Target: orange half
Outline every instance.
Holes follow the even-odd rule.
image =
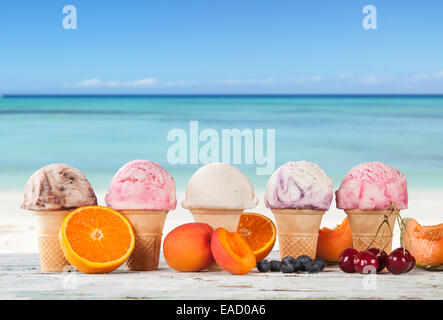
[[[109,208],[98,206],[85,206],[77,209],[68,214],[64,220],[60,232],[60,243],[65,256],[69,263],[83,273],[105,273],[110,272],[118,268],[130,255],[134,249],[135,241],[134,233],[130,222],[123,216],[119,213]]]
[[[276,227],[272,220],[265,216],[260,214],[248,212],[244,212],[241,216],[237,231],[250,247],[255,255],[257,262],[267,257],[273,248],[276,240]]]

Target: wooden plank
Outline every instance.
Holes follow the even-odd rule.
[[[7,299],[347,299],[443,299],[443,272],[431,272],[415,269],[407,274],[398,276],[387,273],[372,276],[342,273],[337,267],[327,267],[323,272],[316,274],[298,273],[294,274],[272,273],[260,273],[255,270],[244,276],[235,276],[223,271],[207,271],[195,273],[182,273],[174,271],[161,261],[159,270],[150,272],[129,272],[122,268],[110,274],[88,275],[77,272],[70,272],[55,274],[44,274],[39,271],[38,254],[1,254],[0,259],[0,299]],[[278,252],[272,252],[271,256],[278,259]]]

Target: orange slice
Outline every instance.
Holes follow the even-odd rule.
[[[69,263],[82,272],[87,273],[105,273],[110,272],[118,268],[130,255],[134,249],[135,241],[134,233],[131,225],[127,219],[119,213],[111,209],[98,206],[85,206],[77,209],[68,214],[64,220],[60,232],[60,243],[65,256]]]
[[[244,212],[241,216],[237,231],[244,240],[248,243],[254,254],[257,262],[265,258],[273,249],[276,239],[276,228],[272,220],[265,216],[256,213]]]

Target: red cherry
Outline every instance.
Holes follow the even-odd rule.
[[[403,248],[402,249],[401,247],[394,250],[395,251],[399,251],[403,254],[404,252],[404,255],[406,259],[411,261],[411,264],[409,268],[405,273],[409,272],[410,271],[415,267],[416,263],[415,257],[413,257],[407,249],[406,250],[405,248],[403,252]]]
[[[388,257],[387,265],[387,269],[392,273],[396,275],[403,274],[401,273],[405,273],[410,269],[413,262],[412,257],[409,252],[405,249],[401,248],[398,248],[393,251],[392,251]]]
[[[411,271],[415,266],[416,265],[416,261],[415,257],[411,255],[412,260],[410,268],[405,272],[407,272]]]
[[[377,273],[381,272],[386,266],[388,257],[387,253],[384,251],[380,251],[380,249],[372,247],[373,248],[371,248],[367,250],[375,255],[378,261],[379,265],[378,270],[377,268]]]
[[[346,249],[340,254],[338,264],[340,269],[345,272],[348,273],[354,273],[355,269],[353,261],[354,261],[354,256],[358,254],[358,250],[351,248],[347,248],[349,249]]]
[[[402,253],[404,252],[404,254],[407,260],[410,260],[412,264],[412,261],[413,257],[407,249],[399,248],[398,248],[393,251],[397,251],[396,250],[403,252]]]
[[[363,251],[354,256],[354,266],[356,271],[363,274],[371,274],[376,273],[379,266],[378,260],[375,255],[368,251]]]

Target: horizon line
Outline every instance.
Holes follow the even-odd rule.
[[[307,93],[301,93],[297,94],[289,93],[264,93],[260,94],[252,93],[235,93],[231,94],[227,93],[212,93],[204,94],[206,93],[186,94],[182,93],[170,94],[84,94],[81,93],[77,94],[0,94],[0,98],[89,98],[87,97],[94,98],[106,97],[117,98],[127,98],[134,97],[147,98],[151,97],[156,98],[171,98],[178,97],[176,98],[209,97],[227,97],[225,98],[234,97],[443,97],[443,93],[340,93],[336,94],[326,93],[319,93],[315,94]]]

